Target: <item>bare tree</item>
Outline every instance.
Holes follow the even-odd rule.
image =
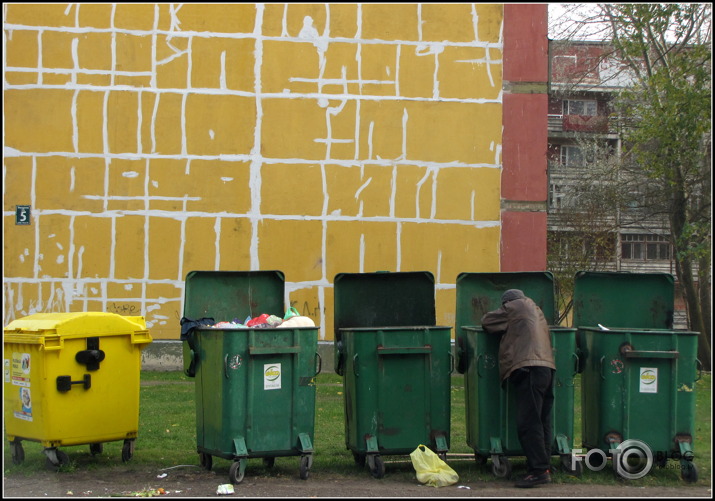
[[[568,167],[567,182],[569,187],[558,201],[550,200],[550,218],[553,225],[558,227],[560,231],[550,231],[548,235],[548,251],[547,256],[548,268],[555,276],[557,300],[560,314],[557,324],[561,324],[570,314],[573,306],[573,279],[577,272],[585,270],[600,271],[612,269],[616,260],[619,216],[623,203],[624,184],[618,182],[618,160],[606,145],[597,140],[581,137],[576,141],[581,151],[586,152],[587,160],[582,167]]]

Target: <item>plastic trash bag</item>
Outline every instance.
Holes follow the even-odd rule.
[[[435,453],[424,445],[420,444],[410,455],[413,466],[415,470],[418,481],[427,485],[437,487],[441,487],[455,484],[459,479],[459,475]]]
[[[287,320],[295,316],[300,316],[300,314],[296,308],[291,306],[292,307],[289,307],[284,316],[283,320]]]
[[[247,321],[245,324],[248,327],[255,327],[259,325],[267,324],[268,322],[267,321],[270,315],[265,313],[258,316]]]
[[[278,325],[277,328],[283,328],[306,327],[314,327],[315,325],[314,321],[310,317],[304,316],[292,316],[286,320],[284,320],[282,324]]]

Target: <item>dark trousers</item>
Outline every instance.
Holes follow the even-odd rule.
[[[527,470],[529,474],[540,474],[550,469],[553,434],[551,422],[554,398],[553,389],[553,378],[554,370],[548,367],[533,366],[515,370],[509,377],[515,391],[516,401],[516,421],[518,437],[527,461]]]

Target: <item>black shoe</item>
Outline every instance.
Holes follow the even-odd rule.
[[[551,483],[550,471],[545,472],[540,474],[531,474],[527,475],[520,480],[515,483],[515,486],[521,488],[528,488],[543,484]]]

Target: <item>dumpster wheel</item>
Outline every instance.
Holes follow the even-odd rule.
[[[511,464],[508,457],[504,456],[492,455],[492,472],[495,477],[500,478],[504,478],[509,479],[511,475]]]
[[[698,475],[696,465],[692,461],[686,460],[681,462],[681,478],[685,481],[689,483],[695,483],[698,479]]]
[[[368,454],[367,457],[367,463],[373,477],[378,478],[383,478],[385,473],[385,466],[383,461],[379,454]]]
[[[300,459],[300,478],[305,481],[309,476],[309,471],[312,464],[312,459],[311,455],[303,455]]]
[[[269,469],[274,467],[275,461],[275,457],[264,457],[262,461],[264,466],[264,467]]]
[[[565,472],[576,477],[581,477],[583,472],[583,466],[581,461],[576,461],[572,469],[572,456],[568,454],[561,454],[561,469]]]
[[[229,481],[233,484],[238,484],[242,482],[245,475],[245,468],[240,468],[245,460],[239,459],[232,463],[229,469]]]
[[[101,443],[92,443],[90,444],[89,445],[90,453],[92,456],[103,453],[103,444]]]
[[[122,462],[126,462],[130,460],[133,456],[134,448],[134,439],[126,439],[123,444],[121,456]]]
[[[364,454],[360,454],[358,453],[353,451],[353,457],[355,462],[359,467],[364,468],[366,463],[366,455]]]
[[[20,440],[15,440],[11,442],[12,458],[13,464],[18,465],[23,463],[25,458],[24,450]]]
[[[477,464],[477,465],[481,466],[485,466],[486,465],[488,460],[488,456],[475,452],[474,457]]]
[[[63,466],[69,465],[70,462],[69,457],[66,453],[58,449],[54,448],[48,448],[44,450],[46,457],[46,468],[51,471],[58,471],[59,468]]]
[[[212,468],[212,457],[210,454],[201,452],[203,453],[199,453],[200,465],[203,468],[209,472]]]

